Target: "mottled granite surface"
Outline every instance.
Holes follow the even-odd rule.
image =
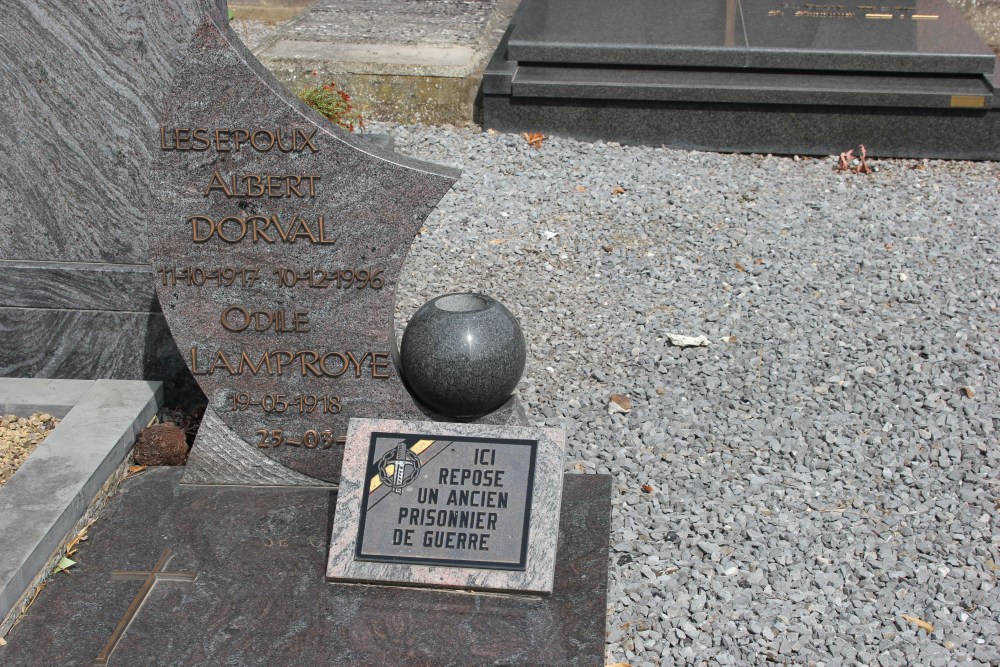
[[[623,0],[615,4],[596,0],[527,0],[509,39],[507,59],[532,63],[690,67],[732,67],[890,72],[983,74],[993,72],[993,53],[946,0],[907,0],[890,4],[784,2],[780,0],[706,0],[695,4],[686,0]]]
[[[0,259],[142,265],[148,261],[145,206],[153,186],[149,166],[153,155],[156,118],[178,67],[186,57],[186,46],[206,13],[218,11],[212,0],[97,0],[72,4],[55,0],[14,0],[4,4],[4,24],[0,50],[0,165],[5,175],[0,197]]]
[[[663,145],[687,150],[835,156],[847,146],[866,145],[869,156],[990,160],[1000,159],[1000,112],[994,111],[883,108],[868,110],[852,107],[822,107],[802,105],[737,105],[694,103],[528,98],[484,96],[484,126],[511,133],[527,129],[586,140],[616,141],[633,144]]]
[[[502,304],[487,295],[460,293],[440,296],[425,303],[410,319],[403,334],[400,350],[400,368],[405,382],[421,401],[444,414],[456,417],[479,416],[495,409],[509,398],[523,375],[526,357],[526,342],[518,321]]]
[[[338,449],[350,417],[434,417],[415,402],[402,383],[394,363],[393,310],[395,288],[405,254],[425,217],[458,176],[457,171],[408,159],[333,126],[290,94],[249,54],[224,21],[210,14],[198,29],[160,118],[160,132],[151,139],[156,151],[149,219],[152,260],[162,310],[184,359],[207,396],[214,415],[239,438],[292,471],[327,483],[338,480],[340,461]],[[276,176],[276,187],[265,194],[255,182]],[[517,411],[501,409],[493,418],[507,423]],[[195,448],[215,446],[201,436]]]
[[[0,375],[60,378],[163,379],[169,405],[194,404],[202,399],[169,338],[152,290],[147,242],[145,207],[152,187],[150,164],[157,115],[194,31],[207,13],[221,11],[212,0],[98,0],[68,3],[57,0],[15,0],[5,4],[0,53],[0,180],[0,326],[6,343],[0,349]]]
[[[610,517],[610,477],[566,474],[554,590],[548,597],[463,593],[399,587],[325,583],[324,568],[335,494],[325,489],[275,489],[178,486],[181,470],[158,468],[127,481],[100,521],[89,530],[89,540],[80,544],[72,574],[54,578],[0,648],[0,661],[7,667],[91,665],[144,583],[140,580],[112,578],[113,570],[150,571],[166,548],[172,553],[167,571],[195,573],[194,581],[157,581],[111,655],[109,665],[264,666],[278,664],[467,666],[504,664],[603,666]]]
[[[381,582],[451,588],[549,593],[552,589],[562,493],[562,472],[565,455],[565,434],[560,430],[391,420],[351,420],[327,568],[328,579],[373,583]],[[468,459],[473,447],[489,447],[489,443],[475,444],[460,441],[464,438],[488,439],[537,443],[526,484],[512,483],[514,463],[492,466],[467,464],[466,469],[506,471],[509,483],[498,486],[442,485],[437,483],[440,464],[434,465],[435,458],[448,459],[450,466]],[[470,505],[447,502],[447,490],[488,490],[506,492],[515,499],[500,515],[499,530],[428,529],[426,521],[418,525],[397,519],[396,505],[416,511],[476,510]],[[393,492],[370,477],[369,448],[374,433],[413,435],[419,447],[417,478],[400,490],[397,503]],[[447,532],[490,536],[496,552],[503,548],[503,540],[522,540],[521,530],[527,530],[526,559],[520,568],[500,569],[475,564],[453,565],[447,561],[495,560],[488,550],[420,548],[421,535]],[[358,559],[359,522],[379,522],[378,531],[401,530],[413,526],[414,549],[398,546],[388,550],[415,562],[378,562]],[[375,513],[375,505],[381,502],[394,506],[390,512]],[[440,488],[440,498],[428,502],[425,493]],[[443,560],[435,565],[419,562],[432,557]],[[503,533],[508,513],[521,516],[510,516],[509,534]],[[526,510],[515,504],[527,493]],[[527,464],[528,451],[514,455]],[[447,449],[457,447],[460,453],[449,458]],[[362,512],[362,500],[367,495],[366,512]],[[523,526],[525,510],[531,518]]]
[[[592,0],[525,0],[490,62],[483,79],[482,120],[484,127],[507,132],[537,131],[585,140],[619,141],[693,150],[830,156],[863,142],[871,156],[1000,160],[1000,111],[993,109],[998,71],[993,53],[945,0],[913,0],[885,5],[719,0],[700,4],[632,0],[621,6]]]

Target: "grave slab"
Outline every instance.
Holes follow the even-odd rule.
[[[1000,111],[993,110],[998,71],[994,54],[946,0],[910,0],[889,4],[844,4],[733,0],[687,3],[682,0],[629,0],[624,7],[593,0],[524,0],[483,76],[483,126],[507,132],[538,131],[582,139],[642,143],[686,149],[791,154],[829,155],[864,144],[871,156],[1000,159]]]
[[[80,549],[73,576],[58,577],[46,587],[0,651],[4,666],[92,664],[104,652],[131,603],[141,598],[141,606],[112,649],[105,652],[110,666],[144,664],[230,665],[317,664],[340,665],[399,664],[437,666],[524,664],[603,666],[607,581],[610,477],[566,474],[554,591],[550,597],[486,594],[409,588],[327,583],[324,579],[328,529],[332,521],[335,494],[327,489],[194,487],[178,485],[180,470],[154,469],[127,481]]]
[[[88,507],[92,500],[130,450],[137,434],[154,416],[162,399],[162,384],[157,382],[100,380],[95,381],[1,378],[0,383],[0,413],[23,415],[40,410],[61,417],[61,421],[0,490],[0,535],[4,535],[0,558],[0,620],[5,617]]]
[[[473,122],[474,101],[484,68],[516,6],[517,0],[318,0],[299,18],[280,26],[273,38],[255,48],[255,54],[286,85],[293,90],[332,78],[350,91],[353,103],[367,118],[408,123],[468,125]]]
[[[506,49],[507,59],[517,62],[607,65],[737,67],[745,66],[747,58],[747,35],[737,0],[714,0],[694,3],[686,0],[623,0],[613,3],[596,0],[534,0],[522,3],[516,16]]]

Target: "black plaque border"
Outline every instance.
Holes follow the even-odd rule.
[[[433,565],[515,571],[525,571],[527,567],[527,554],[530,538],[530,523],[534,484],[535,466],[539,441],[535,439],[518,439],[496,438],[455,435],[437,435],[421,433],[401,433],[380,431],[371,433],[362,492],[362,500],[355,551],[355,561],[400,564]],[[362,553],[369,494],[364,492],[364,485],[371,476],[375,466],[374,462],[376,439],[382,437],[427,439],[474,443],[529,446],[530,458],[527,478],[525,507],[520,558],[518,563],[514,563],[400,556],[381,556]]]

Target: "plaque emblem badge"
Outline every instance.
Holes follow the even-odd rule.
[[[378,466],[379,479],[396,494],[401,494],[403,489],[415,480],[420,469],[420,460],[416,453],[408,449],[404,442],[400,442],[395,449],[390,450],[381,457]]]

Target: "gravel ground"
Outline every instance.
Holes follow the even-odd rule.
[[[520,394],[536,424],[565,428],[571,446],[566,470],[612,474],[614,482],[606,661],[643,665],[903,665],[1000,664],[1000,534],[997,530],[1000,511],[1000,397],[997,239],[1000,231],[1000,163],[877,160],[875,174],[837,173],[834,160],[711,154],[550,138],[536,151],[518,136],[449,129],[379,125],[374,130],[392,135],[400,152],[464,169],[464,175],[428,220],[405,265],[397,305],[403,320],[434,295],[459,290],[480,290],[503,301],[521,320],[531,350]],[[671,344],[668,334],[705,335],[708,346],[683,348]],[[626,394],[632,411],[620,412],[610,395]]]
[[[35,413],[28,417],[19,417],[15,415],[0,416],[0,488],[4,485],[57,424],[59,420],[46,413]]]

